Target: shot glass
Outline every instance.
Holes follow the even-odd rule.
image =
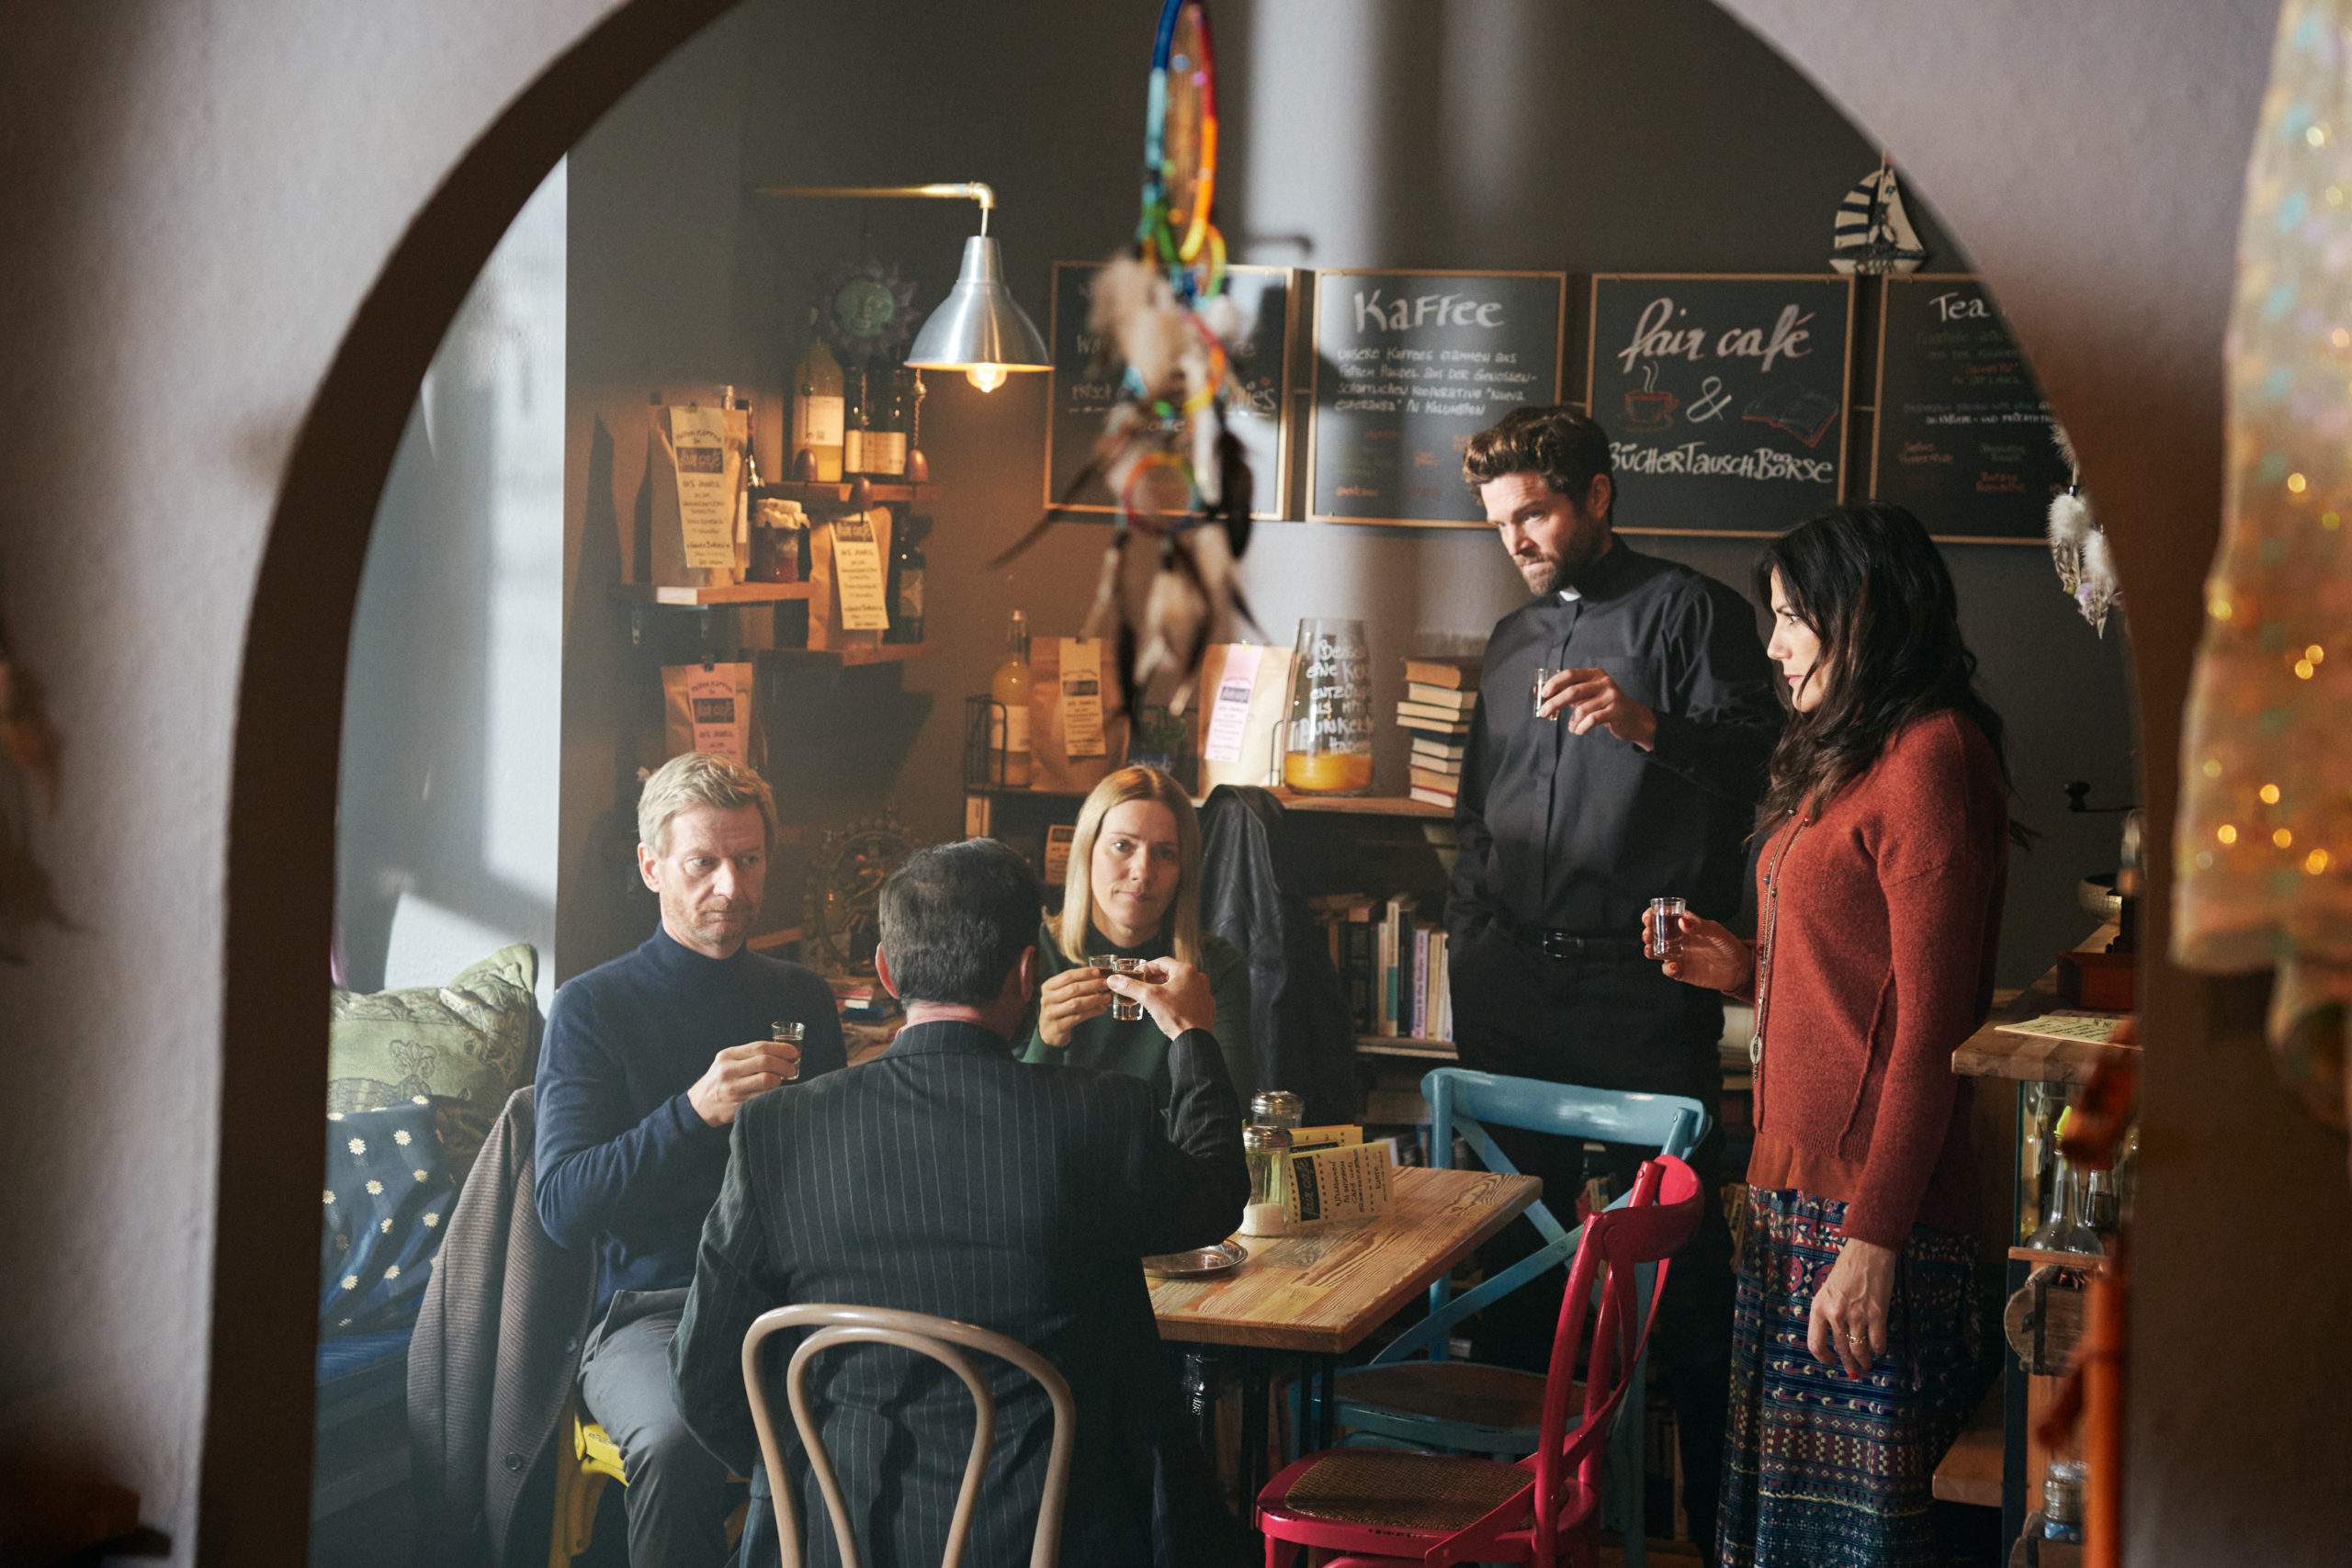
[[[1089,967],[1098,971],[1133,975],[1141,974],[1146,966],[1144,960],[1127,956],[1104,954],[1090,957],[1087,961]],[[1145,1009],[1140,1002],[1123,998],[1114,994],[1109,1016],[1117,1021],[1133,1021],[1144,1018]]]
[[[1682,950],[1682,920],[1687,912],[1686,901],[1679,897],[1656,897],[1650,901],[1648,925],[1645,939],[1645,956],[1656,960],[1668,960],[1679,957]]]
[[[788,1043],[798,1046],[803,1043],[805,1037],[805,1025],[799,1021],[775,1021],[771,1022],[769,1038],[772,1043]],[[795,1071],[786,1081],[797,1079],[797,1068],[796,1064]]]
[[[1545,685],[1555,677],[1563,672],[1563,667],[1540,665],[1536,668],[1533,687],[1533,694],[1536,704],[1540,705]],[[1556,709],[1545,716],[1552,722],[1557,722],[1559,715]]]

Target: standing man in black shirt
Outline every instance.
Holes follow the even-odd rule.
[[[1535,600],[1500,621],[1487,645],[1456,810],[1459,854],[1447,908],[1453,998],[1461,1064],[1480,1070],[1598,1088],[1688,1095],[1715,1114],[1721,1097],[1721,997],[1669,980],[1641,956],[1641,920],[1651,897],[1683,896],[1694,911],[1739,909],[1747,845],[1781,716],[1750,604],[1732,589],[1680,565],[1630,550],[1612,532],[1613,464],[1606,434],[1583,414],[1557,407],[1519,409],[1469,444],[1464,469]],[[1659,1313],[1660,1371],[1677,1412],[1690,1526],[1710,1562],[1724,1425],[1733,1292],[1729,1235],[1716,1195],[1719,1127],[1691,1156],[1709,1197],[1701,1229],[1677,1258]],[[1486,1315],[1483,1357],[1540,1368],[1548,1352],[1560,1281],[1551,1278],[1509,1295]],[[1496,1127],[1497,1141],[1523,1171],[1544,1178],[1548,1206],[1566,1223],[1587,1174],[1582,1149],[1573,1141]],[[1624,1191],[1643,1150],[1613,1145],[1591,1171]],[[1513,1258],[1532,1249],[1532,1228],[1518,1224],[1498,1240]]]

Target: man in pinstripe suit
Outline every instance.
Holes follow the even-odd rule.
[[[1137,1258],[1217,1241],[1231,1231],[1247,1196],[1238,1106],[1210,1030],[1216,1011],[1205,976],[1172,960],[1112,982],[1170,1034],[1172,1097],[1164,1123],[1143,1080],[1073,1068],[1042,1073],[1013,1059],[1035,1005],[1039,885],[1022,858],[995,840],[973,840],[921,852],[884,886],[879,976],[907,1007],[908,1025],[888,1052],[870,1064],[763,1096],[738,1115],[723,1191],[705,1227],[692,1292],[671,1350],[674,1399],[689,1427],[718,1457],[749,1473],[759,1453],[739,1368],[742,1336],[759,1312],[791,1302],[829,1302],[912,1310],[978,1324],[1032,1346],[1065,1373],[1075,1395],[1079,1427],[1061,1561],[1073,1566],[1201,1561],[1153,1526],[1223,1516],[1182,1422]],[[880,1568],[938,1562],[972,1436],[969,1396],[947,1370],[891,1347],[858,1346],[829,1352],[809,1382],[866,1562]],[[1050,1434],[1050,1406],[1025,1373],[990,1363],[999,1425],[968,1561],[982,1565],[1026,1562]],[[793,1463],[810,1562],[839,1560],[814,1482]]]

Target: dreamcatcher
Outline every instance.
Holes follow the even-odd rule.
[[[1248,544],[1253,497],[1252,473],[1228,416],[1239,389],[1228,375],[1227,346],[1245,327],[1226,289],[1226,245],[1212,220],[1218,128],[1211,39],[1203,0],[1167,0],[1158,24],[1148,90],[1142,212],[1134,245],[1100,274],[1093,288],[1089,326],[1102,344],[1097,368],[1121,381],[1122,392],[1085,467],[1035,526],[992,564],[1001,565],[1023,553],[1061,517],[1073,496],[1099,478],[1117,502],[1116,517],[1083,635],[1114,639],[1121,686],[1130,713],[1157,676],[1191,677],[1210,641],[1228,639],[1234,615],[1252,620],[1238,590],[1235,565]],[[1130,614],[1123,568],[1129,545],[1137,536],[1156,541],[1159,558],[1137,622]]]

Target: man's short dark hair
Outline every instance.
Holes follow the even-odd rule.
[[[1595,476],[1613,474],[1613,459],[1607,434],[1590,418],[1565,405],[1517,408],[1498,423],[1472,437],[1464,453],[1464,478],[1473,489],[1509,474],[1533,470],[1554,492],[1566,495],[1581,510]]]
[[[995,839],[971,839],[919,851],[885,882],[878,907],[881,945],[900,1000],[982,1007],[995,999],[1023,949],[1037,944],[1043,912],[1043,889],[1035,873],[1018,853]]]

